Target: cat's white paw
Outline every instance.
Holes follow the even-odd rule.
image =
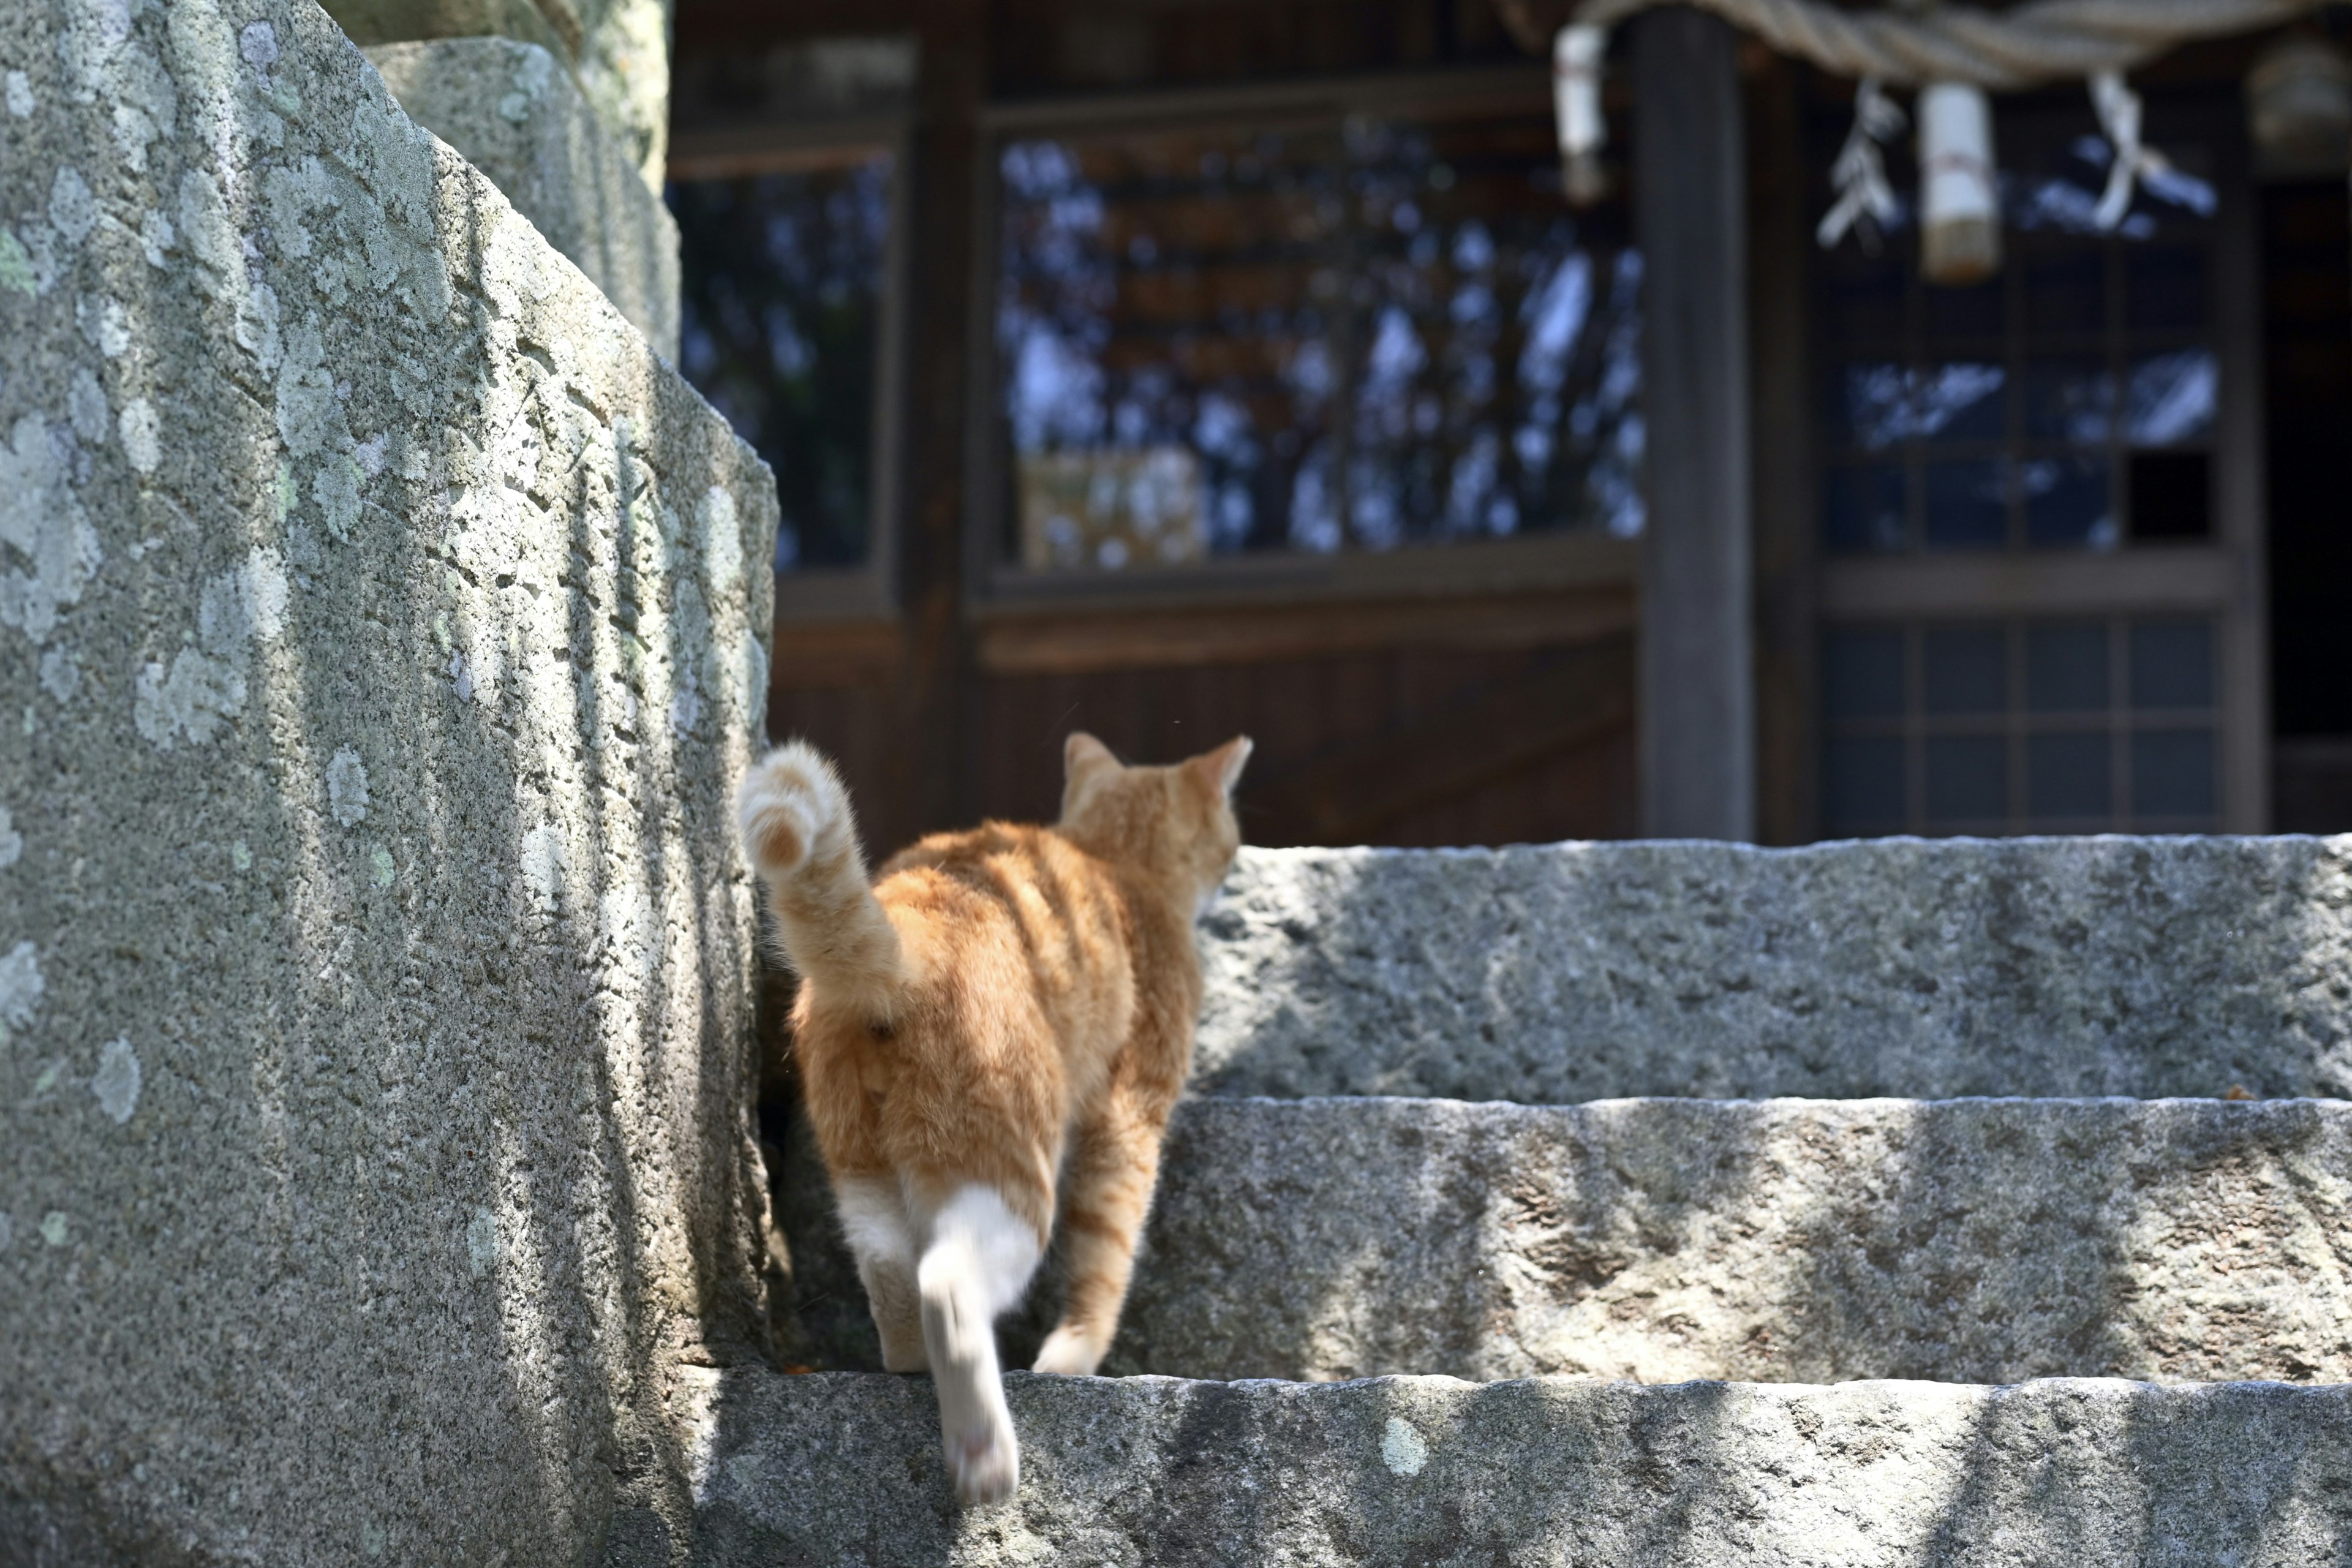
[[[1044,1342],[1032,1369],[1038,1373],[1083,1376],[1094,1373],[1108,1348],[1094,1343],[1090,1338],[1066,1327],[1057,1327]]]
[[[1018,1486],[1019,1449],[1008,1415],[1001,1411],[989,1411],[973,1426],[946,1434],[946,1454],[958,1500],[968,1507],[1003,1501],[1013,1494]]]
[[[748,857],[761,874],[772,879],[790,876],[823,847],[820,842],[847,821],[847,799],[829,762],[804,742],[795,741],[771,752],[748,772],[738,795],[738,825]]]

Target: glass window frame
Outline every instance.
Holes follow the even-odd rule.
[[[2147,612],[2077,616],[2062,612],[2017,616],[1823,622],[1822,642],[1838,634],[1890,634],[1901,639],[1901,697],[1895,712],[1822,716],[1824,777],[1823,832],[1838,834],[1847,826],[1828,820],[1826,762],[1829,747],[1842,742],[1892,741],[1903,749],[1904,801],[1900,815],[1866,831],[1922,837],[2209,833],[2223,830],[2221,762],[2224,720],[2218,678],[2202,704],[2157,704],[2147,701],[2131,676],[2134,633],[2179,624],[2203,625],[2216,633],[2207,647],[2208,668],[2217,677],[2221,648],[2219,615]],[[2190,817],[2152,810],[2138,795],[2133,758],[2141,739],[2186,732],[2206,734],[2215,744],[2214,809]],[[2094,738],[2105,759],[2105,805],[2092,813],[2036,813],[2031,782],[2034,742]],[[1928,658],[1930,639],[1951,634],[1992,634],[2001,644],[2001,691],[1993,704],[1939,711],[1933,702]],[[2095,701],[2037,707],[2031,690],[2031,646],[2035,632],[2087,630],[2095,627],[2102,689]],[[2000,747],[2003,808],[1975,818],[1940,815],[1933,799],[1937,771],[1929,763],[1938,742],[1990,742]]]
[[[905,496],[903,459],[907,398],[913,132],[911,115],[896,114],[804,124],[761,124],[700,133],[672,148],[667,177],[671,181],[727,178],[837,167],[879,154],[891,158],[888,228],[880,290],[869,479],[868,548],[865,561],[854,566],[796,567],[775,572],[775,611],[779,622],[824,623],[896,620],[900,611],[898,564]]]
[[[1009,465],[1002,431],[1002,362],[995,327],[1001,256],[999,156],[1007,142],[1028,137],[1181,129],[1210,120],[1293,121],[1361,113],[1446,115],[1521,108],[1548,119],[1552,113],[1549,72],[1539,64],[1201,89],[988,105],[982,111],[974,174],[974,258],[970,300],[964,571],[966,609],[977,617],[1132,606],[1394,599],[1408,596],[1630,586],[1636,579],[1642,540],[1587,532],[1409,546],[1383,552],[1285,552],[1215,557],[1192,564],[1129,574],[1030,569],[1010,550]]]
[[[2184,617],[2210,617],[2215,628],[2215,742],[2218,752],[2218,833],[2260,833],[2268,829],[2271,794],[2260,300],[2252,179],[2241,109],[2232,96],[2199,89],[2197,98],[2151,108],[2151,144],[2162,148],[2168,136],[2194,136],[2211,148],[2217,198],[2209,282],[2218,384],[2214,426],[2204,445],[2211,462],[2211,533],[2204,540],[2140,543],[2109,551],[2048,549],[1831,555],[1822,546],[1818,485],[1827,470],[1817,415],[1807,421],[1809,493],[1801,498],[1804,557],[1811,563],[1811,618],[1817,629],[1858,623]],[[1831,731],[1815,690],[1806,694],[1809,736],[1799,818],[1809,839],[1826,831],[1826,782],[1820,773]],[[1829,352],[1822,332],[1806,331],[1807,387]],[[1809,313],[1815,295],[1810,260],[1803,290]],[[1809,199],[1817,173],[1808,162]]]

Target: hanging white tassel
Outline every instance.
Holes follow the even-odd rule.
[[[2000,226],[1990,102],[1981,89],[1962,83],[1938,82],[1923,89],[1918,98],[1918,155],[1921,183],[1921,262],[1923,274],[1930,282],[1957,286],[1979,282],[1997,270],[2000,260]]]
[[[1607,41],[1606,28],[1573,24],[1560,28],[1555,37],[1553,64],[1555,103],[1566,196],[1573,205],[1590,205],[1606,195],[1607,180],[1598,153],[1606,142],[1606,124],[1601,103],[1601,75]]]
[[[2168,173],[2172,165],[2162,154],[2141,144],[2143,109],[2142,100],[2126,86],[2120,73],[2110,70],[2095,73],[2090,81],[2091,97],[2113,153],[2106,187],[2095,214],[2095,221],[2102,230],[2113,230],[2120,224],[2129,209],[2138,180]]]
[[[1853,123],[1830,173],[1839,197],[1817,227],[1817,240],[1822,248],[1832,248],[1865,215],[1882,228],[1891,226],[1899,213],[1878,146],[1901,132],[1906,121],[1902,110],[1886,94],[1876,78],[1864,78],[1857,89]]]

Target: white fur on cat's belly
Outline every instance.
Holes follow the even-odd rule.
[[[940,1411],[944,1453],[960,1499],[968,1503],[994,1502],[1013,1495],[1018,1482],[1018,1446],[1003,1395],[994,1341],[993,1319],[1018,1300],[1043,1253],[1040,1239],[993,1189],[974,1184],[961,1189],[932,1216],[931,1237],[918,1269],[923,1329]]]

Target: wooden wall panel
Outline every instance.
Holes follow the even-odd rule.
[[[968,717],[969,777],[944,781],[909,776],[932,752],[905,731],[920,719],[885,671],[864,682],[794,685],[788,660],[780,660],[770,720],[772,735],[803,737],[835,757],[856,801],[870,848],[880,854],[926,832],[989,817],[1049,818],[1058,807],[1063,741],[1073,729],[1087,729],[1131,762],[1171,762],[1248,732],[1257,746],[1240,796],[1246,835],[1254,844],[1479,844],[1629,836],[1633,831],[1632,640],[1622,634],[1583,643],[1504,651],[1411,648],[1243,664],[978,677],[975,709]],[[935,803],[952,796],[961,809],[943,811]]]
[[[1032,817],[1050,815],[1059,800],[1062,737],[1086,728],[1131,762],[1170,762],[1247,732],[1257,743],[1240,798],[1246,836],[1255,844],[1501,842],[1622,835],[1632,828],[1616,781],[1631,768],[1623,753],[1632,725],[1632,665],[1627,639],[1507,653],[1404,650],[1246,665],[987,678],[982,684],[977,815]]]

